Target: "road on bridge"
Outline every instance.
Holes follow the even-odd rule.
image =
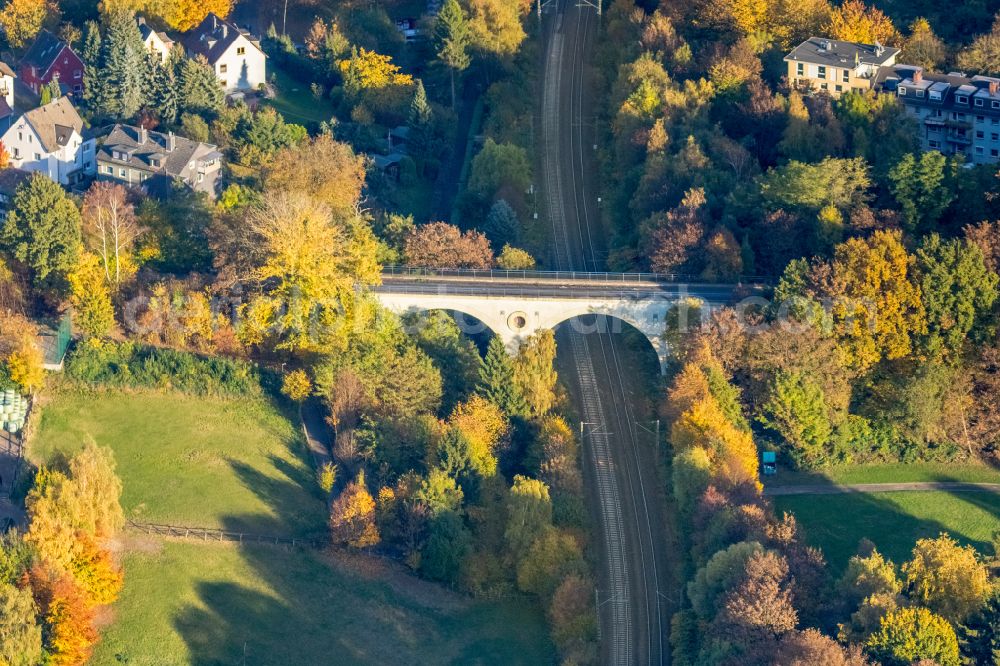
[[[649,436],[641,437],[629,391],[634,381],[623,368],[620,337],[601,333],[586,335],[560,328],[562,349],[571,351],[576,381],[572,388],[584,426],[584,459],[586,484],[599,527],[596,539],[603,548],[597,586],[601,633],[601,664],[661,664],[669,662],[670,597],[674,591],[667,550],[669,521],[664,510],[664,485],[658,474],[655,448]],[[605,235],[596,205],[594,146],[595,130],[589,105],[589,57],[600,19],[593,8],[573,0],[560,0],[556,14],[546,20],[542,103],[540,115],[544,208],[552,227],[554,267],[561,271],[599,271],[604,269]]]

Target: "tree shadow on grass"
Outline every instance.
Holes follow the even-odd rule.
[[[988,554],[992,550],[987,536],[973,534],[967,527],[963,527],[960,518],[953,525],[946,525],[934,518],[922,517],[908,513],[904,508],[907,502],[932,501],[938,496],[953,499],[986,512],[993,517],[1000,516],[1000,495],[976,492],[917,491],[875,494],[851,493],[836,495],[797,495],[772,498],[778,511],[787,511],[794,514],[807,542],[822,549],[833,575],[838,576],[843,572],[849,558],[856,553],[859,542],[863,537],[873,542],[883,554],[898,564],[909,559],[916,540],[923,538],[934,538],[945,531],[962,543],[971,545],[981,552]]]

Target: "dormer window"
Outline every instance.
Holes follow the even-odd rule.
[[[966,95],[956,95],[956,103],[961,104],[967,105],[968,103],[968,96]]]

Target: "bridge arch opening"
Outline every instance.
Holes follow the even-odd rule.
[[[553,328],[559,341],[567,344],[569,331],[578,332],[585,337],[592,335],[611,335],[620,336],[627,341],[625,347],[629,349],[629,362],[630,370],[639,370],[644,374],[648,371],[651,377],[659,376],[665,369],[667,354],[667,345],[661,334],[652,335],[641,322],[634,322],[614,315],[601,313],[590,313],[570,317],[556,324]],[[610,362],[621,362],[610,358]]]

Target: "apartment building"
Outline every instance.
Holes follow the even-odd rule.
[[[927,73],[920,66],[898,65],[885,74],[882,89],[885,93],[895,94],[906,110],[908,116],[915,120],[922,150],[936,150],[946,155],[963,154],[968,162],[979,164],[1000,162],[1000,78],[981,76],[968,77],[955,73],[947,74]]]
[[[840,41],[818,37],[811,37],[790,52],[784,59],[787,64],[787,76],[791,86],[804,91],[821,92],[837,97],[848,91],[865,91],[873,88],[880,68],[894,65],[900,49],[875,44],[871,45]]]

